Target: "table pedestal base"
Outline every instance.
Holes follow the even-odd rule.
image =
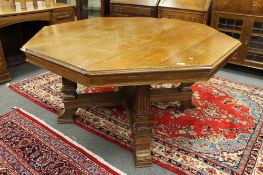
[[[77,84],[69,79],[62,78],[62,89],[63,95],[64,110],[59,114],[57,122],[60,123],[69,123],[73,122],[74,116],[77,108],[84,108],[94,106],[109,106],[124,105],[128,111],[132,134],[134,145],[134,158],[136,167],[144,167],[151,166],[152,163],[151,158],[151,145],[152,135],[151,126],[152,122],[151,115],[151,103],[160,102],[167,102],[171,101],[180,100],[181,104],[182,110],[186,110],[194,107],[191,100],[192,96],[192,91],[190,87],[193,83],[181,84],[178,88],[164,89],[151,89],[151,87],[146,85],[144,86],[135,86],[123,87],[117,92],[109,92],[93,94],[76,94]]]
[[[135,86],[133,87],[122,87],[120,91],[125,100],[126,109],[129,111],[130,127],[131,128],[134,145],[134,154],[135,166],[138,167],[144,167],[151,166],[152,163],[151,158],[151,147],[150,149],[152,136],[151,125],[152,121],[150,111],[151,107],[150,96],[150,86]]]
[[[77,110],[77,108],[73,108],[69,106],[66,106],[67,102],[74,101],[77,99],[77,91],[76,93],[77,87],[77,83],[74,82],[64,78],[62,78],[62,86],[61,90],[63,94],[63,102],[65,106],[64,105],[64,110],[60,112],[58,118],[57,123],[72,123],[74,118],[73,116],[74,116]]]

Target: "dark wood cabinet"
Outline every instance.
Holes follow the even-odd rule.
[[[160,0],[158,8],[158,17],[161,18],[169,18],[187,21],[201,23],[207,24],[208,22],[209,8],[210,10],[211,2],[213,0]]]
[[[110,12],[111,16],[116,17],[141,17],[157,17],[157,8],[159,0],[111,0],[110,3]]]
[[[239,40],[243,43],[241,47],[237,53],[230,62],[231,63],[251,67],[261,69],[263,69],[263,10],[262,6],[263,2],[262,0],[238,0],[234,1],[226,0],[215,0],[213,4],[212,21],[211,26],[222,32]]]

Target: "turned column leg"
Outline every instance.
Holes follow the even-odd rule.
[[[182,110],[184,110],[196,108],[192,102],[192,95],[191,98],[183,100],[180,101]],[[193,92],[191,88],[191,86],[195,83],[181,83],[179,87],[178,85],[178,91],[183,92],[191,92],[193,95]]]
[[[151,166],[152,163],[151,158],[151,147],[150,147],[152,135],[151,126],[151,122],[150,107],[151,109],[150,100],[150,87],[148,86],[137,86],[135,91],[135,96],[132,115],[131,116],[132,132],[134,144],[134,148],[135,166],[138,167],[142,167]]]
[[[63,77],[62,78],[62,88],[61,90],[63,94],[64,111],[63,109],[58,116],[57,124],[58,123],[71,123],[73,122],[73,118],[75,113],[77,109],[76,108],[72,108],[64,103],[71,101],[76,99],[77,95],[76,88],[77,90],[77,83],[74,82]]]

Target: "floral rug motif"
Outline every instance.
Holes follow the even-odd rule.
[[[163,103],[152,104],[153,132],[154,136],[152,142],[152,158],[154,162],[163,167],[179,174],[226,174],[236,174],[240,175],[247,174],[263,174],[262,152],[263,132],[263,89],[258,87],[248,86],[220,78],[212,78],[208,81],[195,83],[192,87],[194,92],[193,101],[197,107],[197,111],[190,111],[186,113],[182,113],[179,108],[179,102]],[[102,137],[109,141],[113,142],[128,150],[133,150],[132,144],[131,133],[127,116],[125,109],[121,106],[116,106],[112,107],[94,107],[87,110],[79,109],[77,113],[77,118],[75,123],[89,131]],[[64,107],[61,101],[62,97],[60,92],[61,84],[61,80],[59,76],[49,72],[37,76],[11,85],[11,89],[40,105],[45,108],[56,113]],[[110,87],[108,88],[88,89],[80,85],[78,85],[78,93],[98,93],[102,91],[109,91],[118,89]],[[174,85],[156,85],[152,88],[157,88],[161,86],[169,87]]]
[[[0,117],[0,158],[2,173],[0,170],[0,174],[9,175],[28,174],[26,175],[35,174],[72,174],[88,174],[92,175],[96,174],[101,175],[110,175],[125,174],[111,166],[99,157],[93,154],[81,146],[71,140],[35,117],[27,113],[21,109],[16,108],[12,111]]]

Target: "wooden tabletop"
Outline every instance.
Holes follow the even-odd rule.
[[[0,17],[12,15],[23,14],[30,13],[38,11],[45,11],[53,9],[68,7],[73,6],[73,5],[66,4],[62,3],[51,3],[50,6],[44,7],[36,7],[33,9],[24,9],[18,10],[14,7],[11,7],[9,3],[1,3],[0,6]]]
[[[183,70],[190,72],[194,70],[201,70],[212,71],[235,51],[242,44],[237,40],[232,38],[208,26],[201,24],[169,19],[143,18],[95,18],[91,19],[45,27],[38,33],[22,48],[29,56],[33,56],[40,59],[66,68],[87,76],[106,75],[111,75],[120,76],[124,74],[130,74],[134,73],[138,74],[158,72],[170,72]]]

